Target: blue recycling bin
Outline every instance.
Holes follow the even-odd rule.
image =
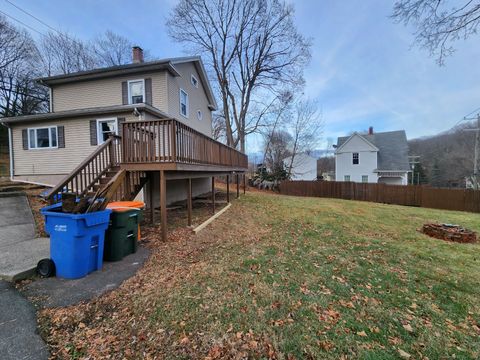
[[[74,279],[81,278],[92,272],[102,268],[103,262],[103,257],[105,232],[108,227],[111,210],[106,208],[106,210],[83,214],[70,214],[61,212],[61,203],[42,208],[41,211],[45,218],[45,230],[50,236],[50,250],[51,258],[55,264],[56,276],[69,279]]]

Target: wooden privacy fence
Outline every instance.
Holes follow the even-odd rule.
[[[327,181],[287,181],[280,184],[280,193],[288,195],[333,198],[365,201],[410,206],[450,210],[464,211],[480,213],[480,190],[462,189],[451,189],[412,185],[392,185],[368,183],[341,182]]]

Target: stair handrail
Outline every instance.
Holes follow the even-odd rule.
[[[76,168],[63,178],[45,197],[45,199],[53,203],[55,194],[61,193],[65,186],[69,183],[96,158],[99,154],[103,152],[105,148],[110,147],[110,150],[112,150],[114,145],[114,140],[122,138],[117,135],[110,135],[108,139],[102,144],[76,167]],[[112,158],[113,157],[109,156],[109,162],[108,166],[111,167],[118,164],[112,163]],[[81,194],[84,191],[80,191]]]

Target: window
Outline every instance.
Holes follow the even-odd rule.
[[[197,114],[197,118],[198,120],[202,120],[203,119],[203,115],[200,109],[199,111],[198,109]]]
[[[180,114],[185,117],[188,117],[188,94],[182,89],[180,89]]]
[[[368,175],[362,175],[362,182],[364,183],[368,183]]]
[[[29,149],[52,148],[57,148],[58,139],[57,134],[57,126],[52,127],[38,128],[32,128],[28,129],[28,139]]]
[[[117,128],[117,121],[116,117],[111,119],[101,119],[97,120],[97,134],[98,144],[101,144],[105,142],[108,138],[110,134],[116,134],[118,133]]]
[[[144,102],[145,94],[145,90],[144,81],[145,80],[142,79],[138,80],[134,80],[128,81],[128,90],[129,104],[133,104],[142,103]]]
[[[350,175],[345,175],[344,177],[344,181],[348,182],[349,180],[350,182]]]
[[[196,77],[192,74],[191,77],[191,82],[192,86],[195,86],[193,87],[198,88],[198,81]]]
[[[359,153],[353,153],[352,156],[352,162],[354,165],[359,164]]]

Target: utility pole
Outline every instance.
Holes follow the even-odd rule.
[[[412,170],[411,183],[413,185],[414,185],[415,173],[415,165],[420,163],[419,160],[420,156],[412,155],[413,156],[408,156],[409,162],[409,164]],[[419,180],[418,179],[417,181],[417,185],[419,184]],[[417,178],[419,179],[419,177]]]
[[[474,190],[478,190],[480,187],[480,183],[478,167],[478,162],[480,158],[480,113],[478,113],[476,119],[477,121],[476,128],[472,129],[464,129],[464,131],[475,131],[475,135],[474,156],[474,161],[473,178],[472,176]],[[475,120],[475,118],[466,118],[465,116],[464,120]]]
[[[480,154],[480,114],[477,114],[477,126],[475,136],[475,141],[474,162],[474,189],[477,190],[479,189],[478,167],[478,162]]]

